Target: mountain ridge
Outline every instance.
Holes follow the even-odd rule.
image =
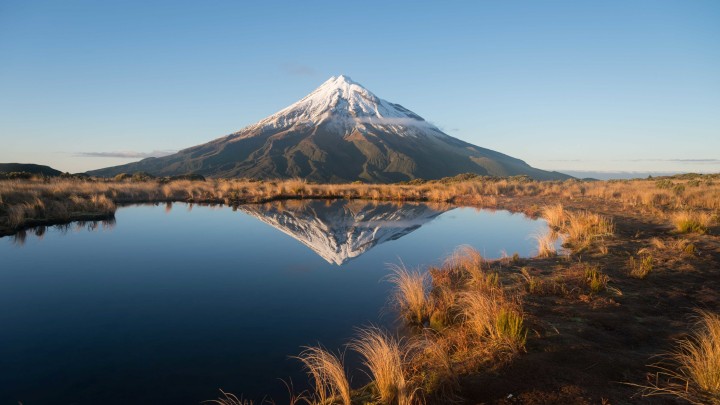
[[[299,101],[239,131],[203,144],[184,149],[172,155],[87,172],[97,176],[113,176],[120,173],[141,171],[164,176],[194,173],[212,177],[241,177],[271,179],[299,177],[318,182],[345,182],[359,180],[370,182],[395,182],[420,178],[430,180],[468,172],[482,175],[499,176],[527,175],[538,180],[553,180],[571,178],[567,175],[533,168],[520,159],[474,145],[448,135],[418,115],[401,105],[383,100],[347,76],[332,77]]]
[[[63,172],[46,165],[35,164],[29,163],[0,163],[0,173],[27,173],[52,177],[60,176]]]

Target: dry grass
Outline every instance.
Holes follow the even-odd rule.
[[[706,233],[712,222],[712,216],[704,212],[690,211],[681,211],[672,215],[671,219],[676,231],[680,233],[697,233],[702,234]]]
[[[452,349],[449,342],[440,335],[426,331],[412,342],[415,353],[413,364],[414,371],[424,396],[435,398],[437,403],[450,403],[457,399],[455,394],[459,388],[459,378],[454,366],[451,354]]]
[[[585,274],[585,278],[588,286],[591,292],[598,293],[603,291],[607,289],[607,285],[609,280],[609,276],[601,272],[598,267],[592,266],[586,266]]]
[[[513,353],[524,349],[527,333],[524,327],[523,315],[519,309],[520,305],[508,299],[500,289],[487,292],[478,291],[462,293],[459,298],[462,306],[462,316],[464,324],[468,326],[473,333],[483,341],[491,346],[502,350],[506,349]]]
[[[614,226],[611,220],[600,215],[585,211],[567,214],[567,221],[565,226],[562,231],[567,234],[566,242],[576,250],[582,250],[590,247],[595,240],[613,236],[614,232]]]
[[[649,275],[653,268],[653,260],[652,256],[648,255],[644,255],[639,260],[634,257],[630,257],[628,263],[629,271],[629,275],[634,278],[640,279],[644,279]]]
[[[120,180],[63,178],[14,180],[0,180],[0,228],[13,230],[38,222],[66,221],[90,214],[99,215],[113,214],[116,204],[172,201],[235,204],[264,202],[281,199],[308,198],[329,198],[410,201],[426,201],[477,205],[493,208],[501,198],[535,197],[562,199],[591,199],[645,209],[650,215],[666,218],[674,212],[682,210],[700,213],[700,224],[706,226],[720,210],[720,180],[714,175],[681,176],[660,181],[650,180],[584,182],[575,180],[538,182],[521,177],[503,179],[461,175],[454,178],[408,184],[312,184],[300,179],[280,180],[212,179],[205,181],[177,180],[173,181],[136,178],[128,175]],[[555,204],[538,209],[553,229],[569,228],[571,235],[569,242],[587,244],[588,239],[612,233],[612,224],[601,218],[593,223],[593,217],[571,215],[562,206]]]
[[[392,274],[387,278],[395,287],[393,299],[400,313],[409,323],[417,325],[422,325],[429,316],[430,305],[427,291],[428,289],[428,278],[427,274],[418,270],[408,270],[403,264],[391,266]]]
[[[655,395],[673,395],[684,399],[694,404],[720,404],[720,315],[705,311],[698,311],[698,321],[690,336],[679,341],[677,349],[664,357],[663,361],[652,366],[658,370],[655,383],[649,387],[645,387],[644,394],[648,396]]]
[[[342,356],[337,356],[321,347],[307,347],[297,357],[303,364],[314,384],[315,399],[314,403],[321,405],[338,404],[347,405],[351,405],[351,391],[349,382],[343,365]]]
[[[402,341],[375,327],[370,327],[359,331],[357,338],[351,342],[350,347],[363,357],[363,363],[368,369],[381,402],[385,404],[411,405],[417,402],[417,389],[412,386],[410,380],[406,375],[405,370],[409,361],[409,349]]]
[[[554,230],[561,230],[565,224],[566,216],[564,208],[562,204],[556,204],[554,205],[547,205],[543,207],[541,211],[541,215],[547,222],[549,227]]]
[[[563,234],[565,241],[564,245],[572,247],[577,252],[587,249],[595,245],[601,253],[607,254],[607,247],[602,243],[604,239],[614,235],[614,225],[610,219],[598,214],[586,211],[572,212],[566,211],[562,204],[557,204],[550,206],[546,206],[541,209],[541,215],[547,222],[553,232],[535,237],[538,242],[538,256],[543,257],[549,257],[555,254],[554,247],[551,243],[554,232],[559,232]]]
[[[558,253],[555,247],[555,241],[557,240],[557,236],[552,232],[545,232],[547,233],[532,235],[537,242],[538,246],[538,252],[537,256],[545,258],[554,256]]]

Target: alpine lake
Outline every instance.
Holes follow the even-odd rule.
[[[361,326],[375,325],[394,331],[399,327],[389,299],[392,287],[388,281],[389,265],[402,263],[411,268],[438,265],[460,245],[470,245],[488,259],[509,255],[532,256],[537,249],[533,235],[546,232],[546,222],[510,212],[431,204],[328,200],[304,200],[235,207],[191,205],[186,203],[121,206],[112,221],[71,223],[67,225],[30,229],[0,240],[0,404],[193,404],[219,397],[219,389],[259,401],[268,394],[282,402],[291,383],[297,392],[308,387],[301,363],[294,358],[304,346],[320,344],[333,351],[342,350]],[[352,374],[354,382],[367,378],[361,372]],[[357,366],[357,360],[349,352],[346,361]]]

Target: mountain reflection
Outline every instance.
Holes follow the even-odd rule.
[[[301,242],[330,263],[341,265],[352,259],[361,255],[379,244],[405,236],[452,208],[447,205],[416,203],[371,202],[354,200],[303,200],[299,201],[281,201],[259,205],[240,205],[238,209],[274,227]]]

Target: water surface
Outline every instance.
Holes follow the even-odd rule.
[[[402,261],[408,266],[435,264],[461,244],[471,245],[487,257],[500,257],[503,251],[528,256],[536,250],[531,235],[545,230],[546,224],[518,214],[437,205],[320,201],[243,206],[238,209],[181,204],[132,206],[119,209],[114,223],[86,223],[28,231],[25,236],[0,238],[0,404],[130,404],[193,404],[217,397],[218,388],[257,399],[268,393],[279,396],[286,390],[278,378],[292,378],[298,388],[305,382],[298,362],[287,357],[298,353],[301,346],[321,342],[330,349],[339,348],[353,336],[355,327],[372,323],[392,327],[393,317],[386,305],[390,286],[381,280],[388,274],[387,264]]]

